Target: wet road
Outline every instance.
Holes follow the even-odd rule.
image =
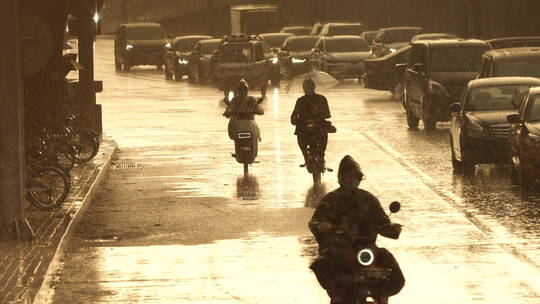
[[[325,174],[323,189],[313,189],[311,178],[304,169],[298,167],[301,157],[289,119],[297,94],[287,94],[280,90],[270,91],[264,105],[265,115],[257,118],[264,139],[259,146],[259,163],[251,167],[252,177],[242,179],[242,167],[230,155],[234,148],[226,133],[227,120],[221,116],[225,106],[217,100],[222,96],[218,89],[165,80],[163,74],[153,69],[135,68],[130,73],[114,72],[111,40],[100,40],[97,45],[96,78],[104,80],[104,92],[98,97],[104,112],[104,130],[118,142],[120,151],[102,191],[79,226],[55,281],[54,303],[329,303],[308,267],[317,249],[306,226],[319,197],[337,186],[335,173]],[[438,131],[428,137],[423,131],[408,131],[400,103],[389,100],[390,93],[364,89],[354,82],[344,82],[334,89],[322,91],[328,98],[337,133],[330,135],[327,163],[336,170],[341,158],[348,153],[360,162],[368,176],[362,186],[379,197],[385,206],[394,199],[403,203],[402,211],[391,218],[405,226],[399,241],[380,239],[380,245],[390,248],[400,263],[407,280],[404,290],[391,303],[538,303],[540,299],[540,199],[536,196],[522,197],[517,188],[511,185],[505,169],[492,166],[478,166],[474,177],[466,178],[452,174],[448,142],[448,125],[442,124]]]

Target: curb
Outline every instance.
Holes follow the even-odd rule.
[[[42,283],[32,302],[34,304],[42,304],[49,303],[54,295],[54,289],[52,286],[53,280],[60,267],[61,263],[60,258],[73,233],[74,229],[81,219],[84,213],[94,198],[110,167],[113,158],[116,154],[118,147],[117,143],[113,141],[113,146],[112,151],[103,164],[101,169],[92,183],[88,191],[81,202],[81,207],[73,214],[68,214],[67,216],[71,217],[64,233],[61,238],[57,248],[49,265],[46,272]]]

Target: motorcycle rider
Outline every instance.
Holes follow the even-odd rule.
[[[228,129],[228,133],[231,140],[236,140],[237,132],[244,132],[248,131],[252,133],[257,140],[261,142],[260,130],[254,118],[254,114],[263,115],[264,111],[260,104],[264,98],[264,96],[258,99],[248,95],[249,85],[243,78],[239,83],[237,89],[237,95],[235,95],[228,105],[223,115],[229,119]],[[255,150],[253,151],[253,157],[257,157],[257,145],[255,145]]]
[[[299,98],[296,102],[295,107],[290,119],[292,125],[295,125],[295,136],[296,134],[299,147],[301,149],[304,159],[304,164],[307,164],[307,148],[309,144],[310,136],[308,132],[307,125],[307,120],[314,120],[329,125],[325,120],[331,117],[327,99],[323,95],[315,94],[316,85],[312,79],[306,79],[303,83],[303,88],[305,95]],[[321,145],[322,157],[324,157],[328,139],[328,132],[321,132]]]
[[[377,198],[369,192],[359,188],[360,183],[364,176],[360,166],[351,156],[346,155],[340,163],[338,174],[339,188],[325,195],[317,207],[311,220],[308,225],[319,245],[319,256],[310,267],[314,272],[321,286],[326,289],[331,299],[331,304],[348,303],[346,299],[348,287],[352,283],[350,269],[350,257],[347,253],[356,250],[351,245],[348,237],[359,237],[367,245],[375,245],[378,234],[397,240],[401,231],[401,225],[391,223]],[[377,303],[388,303],[388,297],[395,295],[403,288],[405,280],[397,262],[391,253],[387,249],[375,247],[378,265],[391,269],[389,283],[385,286],[379,286],[376,293],[379,297]]]

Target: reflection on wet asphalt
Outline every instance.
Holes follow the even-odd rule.
[[[363,89],[354,82],[345,82],[323,93],[328,97],[337,134],[330,134],[326,163],[336,172],[324,174],[322,186],[314,187],[308,172],[298,166],[303,161],[288,118],[298,94],[284,94],[283,89],[270,91],[264,105],[266,115],[256,118],[262,132],[258,161],[250,169],[250,177],[242,177],[242,167],[230,155],[234,148],[226,133],[227,121],[221,115],[224,109],[218,89],[164,80],[162,73],[142,68],[128,73],[114,73],[111,41],[99,41],[97,78],[104,80],[106,90],[99,96],[104,108],[104,129],[118,141],[120,149],[117,162],[136,162],[138,169],[112,170],[103,191],[92,206],[64,257],[64,264],[56,282],[55,303],[245,303],[329,303],[328,298],[307,266],[318,251],[306,225],[323,195],[337,186],[336,177],[339,160],[347,153],[359,161],[367,175],[363,186],[379,197],[384,207],[396,199],[402,203],[402,211],[390,217],[405,226],[400,241],[380,239],[380,245],[389,248],[399,261],[407,280],[405,288],[391,303],[538,303],[540,292],[540,237],[539,194],[525,198],[511,185],[505,167],[480,165],[472,178],[452,174],[448,141],[448,123],[442,123],[437,131],[427,136],[423,130],[408,131],[401,104],[389,100],[389,93]]]

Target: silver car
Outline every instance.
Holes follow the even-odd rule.
[[[314,68],[328,73],[337,79],[355,78],[359,79],[364,72],[364,60],[370,58],[374,57],[371,49],[365,40],[359,36],[340,36],[328,37],[324,36],[319,39],[312,51],[312,57],[311,61]]]

